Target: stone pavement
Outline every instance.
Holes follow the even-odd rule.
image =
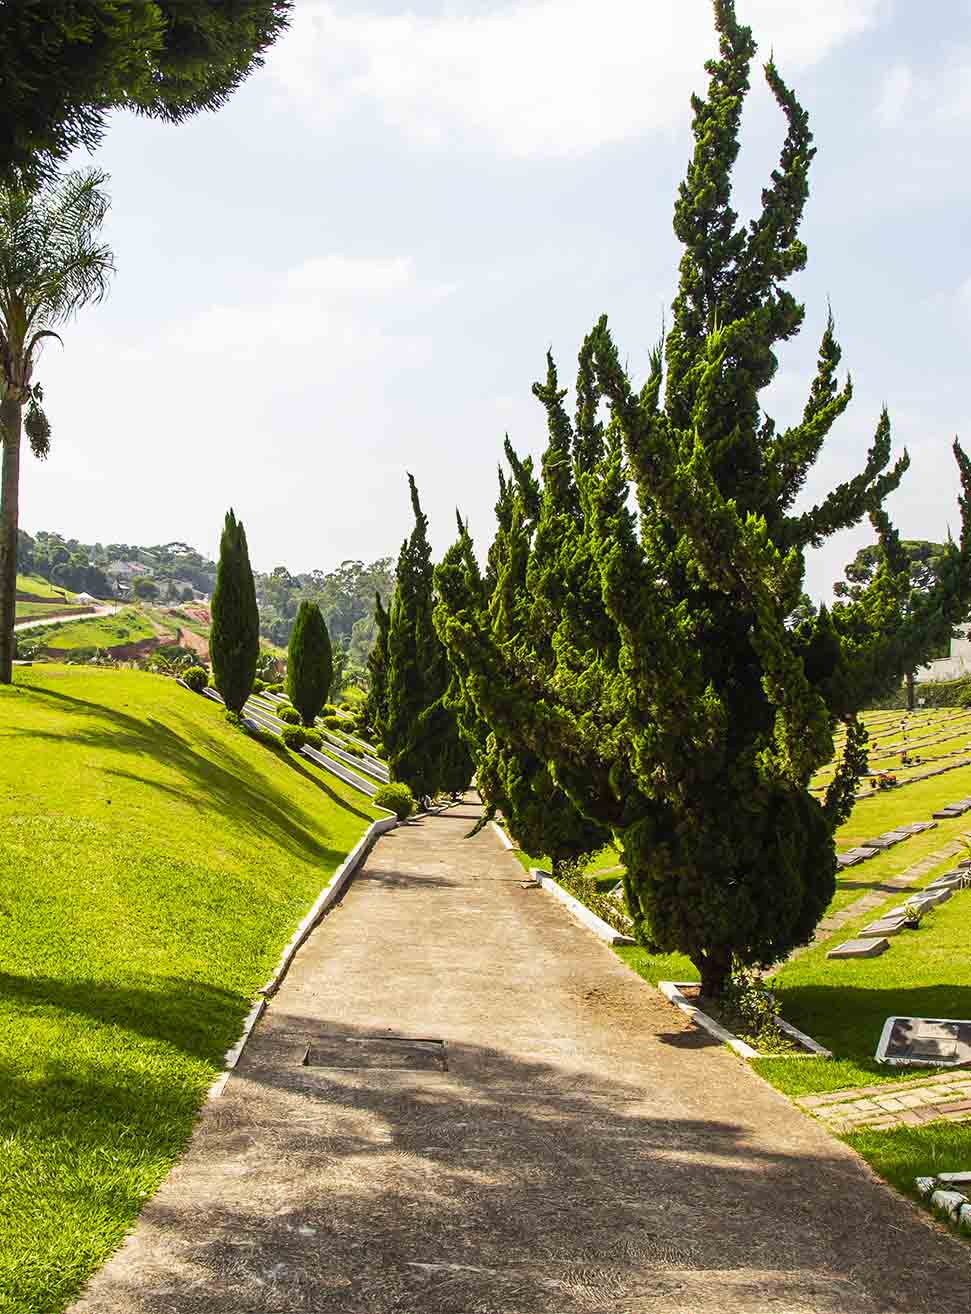
[[[820,1119],[835,1133],[903,1125],[914,1126],[939,1119],[954,1121],[971,1121],[971,1071],[965,1068],[928,1076],[878,1084],[819,1095],[799,1097],[795,1102]]]
[[[477,812],[469,801],[438,816],[418,819],[381,839],[343,900],[305,944],[220,1099],[207,1105],[188,1151],[144,1210],[136,1231],[74,1305],[74,1314],[748,1314],[967,1314],[971,1250],[882,1184],[853,1153],[688,1022],[545,893],[523,886],[523,871],[488,830],[464,840]]]

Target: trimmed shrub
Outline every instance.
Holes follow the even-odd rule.
[[[301,723],[301,719],[299,714],[293,706],[283,705],[276,709],[274,715],[279,719],[289,725],[298,727]]]
[[[252,738],[269,747],[282,750],[285,746],[281,737],[273,732],[257,726],[246,726],[245,723],[243,727]]]
[[[344,724],[343,719],[335,715],[327,715],[322,718],[322,723],[328,730],[341,730]]]
[[[394,782],[382,786],[378,789],[373,797],[373,801],[376,806],[384,808],[395,813],[399,820],[404,820],[415,812],[417,804],[408,785],[402,782]]]
[[[307,741],[305,728],[298,724],[286,724],[282,730],[279,737],[287,749],[294,751],[299,751]]]
[[[320,715],[325,717],[337,715],[338,709],[333,703],[325,703],[321,710]]]
[[[183,682],[194,692],[199,693],[206,688],[209,682],[209,676],[206,670],[200,666],[195,665],[189,667],[183,672],[182,677]]]
[[[253,682],[252,691],[255,694],[263,692],[266,687],[263,681],[256,677]]]
[[[303,727],[303,732],[306,745],[319,750],[323,744],[323,738],[319,731],[312,728]]]
[[[299,607],[289,642],[287,664],[287,695],[301,717],[302,725],[312,726],[316,717],[324,706],[333,678],[333,658],[329,633],[319,608],[315,603],[304,600]]]

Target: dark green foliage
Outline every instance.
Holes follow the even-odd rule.
[[[374,611],[375,638],[366,663],[367,669],[368,691],[364,706],[365,725],[376,728],[384,724],[387,713],[387,683],[388,637],[390,621],[390,612],[383,604],[380,594],[376,592]]]
[[[923,540],[903,540],[899,545],[901,561],[906,563],[909,576],[907,592],[900,597],[899,606],[905,614],[941,581],[941,572],[948,571],[948,545]],[[841,599],[860,602],[886,560],[886,555],[881,542],[860,549],[845,569],[846,580],[834,584],[834,593]],[[931,659],[948,656],[951,637],[961,637],[962,633],[943,612],[932,613],[925,620],[928,643],[926,657]],[[915,697],[915,672],[911,669],[906,672],[906,706],[913,709]],[[958,619],[965,622],[969,619],[965,614]]]
[[[208,686],[208,674],[206,670],[200,666],[196,665],[188,668],[183,672],[181,678],[184,684],[188,686],[192,691],[199,693]]]
[[[287,705],[281,705],[276,708],[274,715],[280,720],[287,724],[296,726],[301,724],[301,717],[298,711],[294,707]]]
[[[415,481],[409,473],[409,487],[416,525],[400,551],[396,573],[396,588],[388,624],[385,709],[377,725],[387,750],[391,779],[406,782],[418,799],[430,798],[443,789],[454,791],[466,788],[472,775],[472,762],[459,734],[454,714],[448,703],[449,672],[445,654],[433,623],[433,571],[427,533],[427,518],[421,509]]]
[[[330,691],[334,673],[330,636],[320,611],[316,604],[304,600],[300,605],[288,647],[287,670],[287,694],[300,715],[304,725],[311,726],[320,713]]]
[[[463,739],[474,756],[477,790],[487,805],[487,816],[501,812],[514,839],[528,853],[549,855],[558,879],[567,863],[603,846],[610,834],[603,826],[584,816],[555,780],[548,765],[523,735],[490,723],[489,704],[497,691],[483,691],[478,668],[459,639],[477,626],[487,630],[493,640],[507,646],[517,643],[529,632],[544,646],[552,635],[548,619],[527,589],[527,560],[540,506],[540,490],[529,459],[520,462],[507,440],[506,452],[513,469],[513,479],[507,481],[501,472],[497,516],[499,527],[489,554],[489,572],[482,580],[467,527],[459,519],[459,536],[436,569],[435,580],[440,600],[434,618],[449,655],[452,677],[449,695]],[[523,690],[510,687],[509,724],[516,723],[515,702]],[[553,537],[544,537],[540,559],[554,547]]]
[[[287,748],[292,751],[298,751],[307,743],[306,730],[302,725],[286,724],[279,733],[279,737]]]
[[[321,709],[319,714],[322,716],[335,716],[339,713],[337,707],[332,703],[325,703]]]
[[[326,715],[321,718],[321,722],[327,729],[341,731],[346,724],[344,718],[334,715]]]
[[[221,539],[216,585],[211,604],[210,656],[215,684],[229,709],[240,712],[251,694],[259,653],[259,616],[244,527],[231,508],[226,516]]]
[[[312,727],[302,727],[305,744],[319,750],[323,744],[323,737],[319,731]]]
[[[406,819],[416,811],[416,802],[408,786],[402,782],[394,782],[381,786],[376,792],[372,800],[375,806],[380,807],[392,812],[402,821]]]
[[[252,693],[255,694],[262,693],[265,688],[264,682],[257,677],[253,682]]]
[[[796,502],[827,435],[850,401],[851,389],[837,380],[840,351],[830,319],[822,337],[817,371],[799,422],[781,430],[761,408],[760,395],[777,371],[775,348],[797,333],[805,312],[784,284],[807,260],[798,232],[814,149],[806,115],[770,60],[764,72],[789,129],[756,220],[741,225],[730,203],[740,117],[755,45],[729,0],[715,0],[721,57],[708,63],[709,96],[693,98],[695,150],[675,206],[675,231],[684,248],[671,329],[651,357],[647,383],[633,386],[603,319],[581,349],[575,420],[567,415],[553,368],[535,392],[547,411],[549,435],[536,528],[527,532],[535,502],[512,460],[517,492],[498,514],[509,551],[490,554],[488,578],[494,582],[488,620],[450,604],[439,626],[473,705],[497,741],[533,752],[584,816],[610,828],[623,850],[626,901],[645,946],[688,953],[700,970],[704,994],[719,995],[733,964],[768,965],[809,939],[835,888],[834,829],[846,815],[865,752],[865,733],[854,717],[877,691],[922,661],[941,623],[953,624],[971,603],[971,467],[959,445],[953,446],[961,484],[961,543],[946,545],[935,584],[913,598],[907,562],[882,505],[907,470],[907,456],[891,465],[890,420],[883,412],[862,472],[805,511]],[[805,551],[869,515],[884,557],[861,596],[791,621],[803,601]],[[834,728],[848,722],[847,751],[823,805],[807,793],[812,772],[832,757]],[[609,405],[609,424],[598,423],[601,400]]]
[[[106,113],[119,106],[177,123],[197,111],[217,109],[262,59],[262,53],[287,25],[289,0],[237,0],[229,5],[202,0],[25,0],[3,5],[0,26],[0,176],[9,178],[18,171],[29,179],[48,174],[78,146],[93,150],[101,140]]]

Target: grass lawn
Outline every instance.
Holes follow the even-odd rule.
[[[41,576],[17,574],[16,591],[30,593],[37,597],[59,600],[66,598],[70,601],[74,600],[76,595],[72,592],[59,586],[52,585]]]
[[[188,1138],[196,1112],[258,988],[267,979],[293,929],[334,869],[377,814],[357,795],[288,754],[270,751],[227,724],[217,705],[155,675],[52,665],[17,670],[15,686],[0,689],[0,1310],[5,1314],[54,1314],[120,1241]]]
[[[146,615],[132,607],[116,613],[54,624],[49,628],[39,628],[26,632],[31,642],[39,643],[46,647],[68,650],[83,648],[105,648],[134,642],[153,636],[158,632]]]

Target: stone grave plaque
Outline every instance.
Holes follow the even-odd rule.
[[[865,840],[860,847],[879,851],[887,849],[891,847],[899,841],[899,836],[893,836],[883,835],[875,838]]]
[[[890,937],[897,934],[907,926],[907,918],[902,915],[887,915],[871,923],[859,932],[859,938],[866,939],[878,938],[882,936]]]
[[[954,1066],[971,1061],[971,1020],[933,1019],[906,1017],[891,1017],[886,1020],[876,1054],[877,1059],[895,1064]]]
[[[853,866],[858,864],[863,860],[859,855],[855,855],[848,853],[836,854],[837,864],[839,868],[844,868]]]
[[[932,815],[936,819],[948,819],[955,818],[962,815],[962,810],[949,807],[935,811]]]
[[[928,884],[926,888],[926,892],[942,888],[953,890],[961,888],[963,884],[964,879],[963,874],[944,874]]]
[[[827,959],[869,958],[881,955],[889,946],[888,940],[884,937],[877,938],[857,938],[846,941],[827,952]]]

